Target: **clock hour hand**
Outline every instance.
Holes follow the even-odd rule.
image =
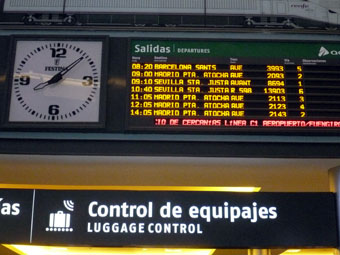
[[[69,65],[61,71],[56,74],[49,80],[45,82],[41,83],[37,85],[32,89],[36,90],[40,90],[48,86],[56,83],[63,79],[63,76],[67,73],[72,69],[84,59],[84,57],[81,57]]]
[[[45,82],[41,83],[37,85],[32,89],[36,90],[40,90],[43,89],[48,86],[54,84],[58,82],[62,79],[62,75],[59,73],[58,73],[55,75],[49,80]]]

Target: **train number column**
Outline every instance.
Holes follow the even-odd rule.
[[[285,70],[283,65],[267,65],[267,85],[264,89],[264,93],[268,96],[268,114],[270,118],[287,118],[287,98],[286,93],[285,74]]]

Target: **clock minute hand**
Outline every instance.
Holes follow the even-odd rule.
[[[83,57],[81,57],[75,61],[65,68],[60,72],[56,75],[60,74],[62,76],[69,72],[72,69],[85,58]],[[53,80],[53,77],[52,78]]]
[[[61,71],[56,74],[49,80],[45,82],[41,83],[37,85],[32,89],[36,90],[40,90],[46,87],[47,86],[54,84],[58,82],[64,78],[62,77],[72,69],[84,59],[84,57],[81,57],[69,65]]]

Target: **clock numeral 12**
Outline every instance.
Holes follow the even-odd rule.
[[[52,58],[66,58],[66,56],[67,50],[64,48],[50,48],[52,52]]]

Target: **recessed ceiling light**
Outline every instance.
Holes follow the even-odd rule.
[[[21,255],[94,255],[92,254],[101,255],[152,255],[212,255],[216,249],[184,249],[162,248],[109,248],[87,247],[65,247],[43,246],[21,245],[3,245],[7,248]]]
[[[336,249],[329,248],[331,249],[289,249],[282,253],[280,254],[283,255],[333,255],[337,254],[336,251],[337,253]]]
[[[226,187],[204,186],[94,186],[72,185],[45,185],[23,184],[0,184],[0,188],[7,189],[31,189],[54,190],[120,190],[143,191],[200,191],[223,192],[259,192],[261,189],[261,187]]]

